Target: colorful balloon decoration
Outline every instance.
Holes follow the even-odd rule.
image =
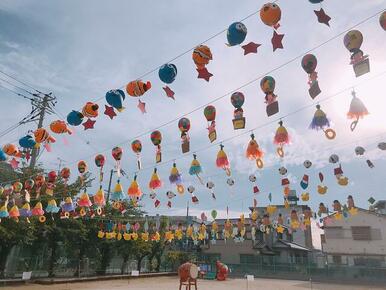
[[[290,140],[289,135],[287,130],[283,125],[283,121],[279,121],[279,126],[276,131],[274,138],[274,144],[278,145],[278,146],[276,151],[280,158],[284,157],[284,153],[283,146],[290,143]]]
[[[384,30],[386,31],[386,11],[382,11],[384,12],[380,15],[379,21],[380,25],[383,29]]]
[[[62,134],[67,133],[71,135],[73,132],[68,126],[66,122],[61,120],[57,120],[52,122],[51,122],[50,126],[50,130],[54,133],[58,134]]]
[[[83,121],[84,117],[82,113],[78,111],[72,110],[67,116],[67,121],[70,125],[75,126],[79,126]]]
[[[156,145],[156,163],[160,163],[162,161],[161,146],[162,139],[162,135],[160,131],[157,130],[152,132],[150,137],[152,142],[155,147]]]
[[[190,138],[188,132],[190,129],[190,121],[189,119],[184,117],[185,118],[181,118],[178,123],[179,130],[181,131],[181,140],[182,144],[181,145],[182,153],[186,153],[189,152],[190,148]]]
[[[320,105],[316,105],[316,111],[314,114],[314,116],[310,125],[310,129],[319,130],[323,130],[327,139],[332,140],[336,137],[336,132],[332,129],[328,127],[330,127],[330,123],[324,111],[321,110],[321,106]]]
[[[70,168],[66,167],[65,167],[61,169],[60,174],[60,176],[63,180],[66,187],[71,174],[71,172]]]
[[[134,204],[136,204],[138,200],[139,200],[142,195],[142,192],[137,181],[137,175],[135,175],[133,180],[131,183],[129,188],[128,189],[128,195]]]
[[[210,105],[209,105],[205,107],[204,111],[204,115],[207,120],[208,124],[208,128],[207,126],[208,132],[208,137],[211,143],[215,141],[217,139],[216,126],[215,117],[216,119],[216,109],[214,106]]]
[[[142,144],[140,140],[137,139],[133,141],[132,140],[131,147],[133,151],[136,155],[137,159],[137,165],[139,171],[141,168],[141,161],[140,154],[142,150]]]
[[[167,63],[167,64],[162,65],[159,69],[158,74],[161,81],[167,84],[170,84],[174,82],[177,75],[177,69],[176,65]]]
[[[95,163],[98,168],[100,168],[99,179],[100,184],[103,180],[103,166],[104,168],[106,158],[105,157],[103,154],[99,154],[95,156]]]
[[[36,146],[36,142],[32,136],[31,135],[27,135],[19,139],[19,143],[20,147],[24,148],[25,149],[32,149]]]
[[[157,171],[157,167],[156,169],[155,167],[153,173],[149,182],[149,188],[154,192],[158,189],[162,187],[162,182],[158,175]]]
[[[82,109],[82,113],[84,117],[91,118],[95,118],[97,117],[99,113],[98,114],[99,105],[95,103],[91,102],[87,102],[83,107]]]
[[[2,150],[6,155],[14,157],[21,157],[22,155],[20,151],[17,147],[17,146],[11,143],[8,143],[3,146]]]
[[[86,162],[84,160],[80,160],[82,161],[79,161],[77,167],[78,165],[78,171],[80,175],[79,178],[82,185],[84,184],[85,174],[86,174],[88,170],[88,166]]]
[[[35,188],[36,198],[38,198],[40,194],[41,190],[41,189],[45,183],[46,182],[45,177],[45,176],[41,174],[37,174],[39,175],[35,176],[35,181],[34,179],[35,184]]]
[[[112,149],[112,155],[116,162],[115,169],[116,169],[118,178],[119,178],[121,173],[121,169],[120,162],[122,157],[123,151],[121,147],[120,147],[117,146]]]
[[[119,89],[115,89],[113,90],[109,90],[105,95],[106,102],[112,107],[109,108],[112,108],[118,111],[118,112],[122,112],[125,109],[123,105],[123,101],[125,100],[125,94],[123,90]]]
[[[277,95],[274,94],[275,86],[275,80],[273,77],[269,76],[265,76],[260,82],[260,86],[262,90],[265,94],[265,103],[267,104],[266,111],[268,117],[273,115],[279,112],[279,107],[277,99]]]
[[[351,55],[351,60],[350,64],[354,66],[353,67],[356,77],[358,77],[369,72],[370,71],[370,67],[368,55],[364,55],[363,51],[360,48],[363,41],[363,37],[362,33],[358,30],[352,30],[347,32],[344,38],[344,44],[346,48],[350,51]]]
[[[220,149],[218,153],[217,152],[216,165],[217,167],[222,169],[225,171],[227,176],[229,176],[231,175],[230,164],[227,155],[223,149],[224,147],[221,143],[220,145]]]
[[[277,4],[273,3],[267,3],[263,5],[263,6],[260,10],[260,17],[263,23],[273,28],[274,29],[273,34],[273,36],[271,40],[273,47],[273,51],[274,51],[279,48],[283,48],[282,41],[284,34],[278,34],[276,31],[280,26],[279,22],[281,18],[281,10],[279,6]]]
[[[367,109],[363,102],[357,97],[355,91],[352,91],[352,97],[353,97],[351,101],[349,111],[347,114],[348,119],[353,119],[353,120],[350,126],[351,131],[354,131],[359,121],[359,119],[369,114]]]
[[[128,83],[126,87],[126,91],[130,96],[135,97],[139,97],[146,93],[151,87],[151,82],[149,81],[148,80],[145,84],[143,81],[139,80],[135,80]]]
[[[192,57],[195,64],[197,68],[198,76],[198,78],[202,78],[206,80],[207,81],[209,81],[210,77],[213,76],[207,69],[206,66],[212,59],[212,55],[211,51],[209,47],[205,45],[199,45],[193,50]]]
[[[234,22],[228,27],[227,34],[227,38],[228,42],[227,45],[229,46],[233,46],[241,44],[245,39],[247,34],[247,27],[241,22]]]
[[[233,124],[234,130],[240,129],[244,129],[246,121],[244,115],[243,117],[244,110],[243,112],[242,105],[244,104],[245,98],[243,93],[239,92],[234,92],[231,96],[231,102],[234,107],[235,107],[234,114]]]
[[[252,134],[250,135],[251,139],[248,144],[248,146],[246,152],[246,157],[251,160],[253,160],[256,162],[256,166],[261,169],[264,165],[262,158],[264,154],[263,152],[256,141],[255,138],[254,134]]]
[[[177,191],[179,194],[183,194],[185,190],[182,181],[182,176],[179,172],[176,166],[176,163],[173,163],[173,166],[170,173],[169,178],[170,183],[176,185]]]
[[[190,166],[189,170],[189,174],[193,176],[194,175],[196,176],[201,184],[204,185],[203,181],[199,174],[203,173],[202,172],[202,168],[200,163],[197,159],[197,155],[195,154],[193,154],[193,159]]]
[[[7,160],[7,156],[6,155],[2,149],[0,149],[0,161],[6,161]]]
[[[317,64],[317,59],[315,55],[311,54],[306,54],[302,59],[301,64],[306,73],[308,73],[309,78],[308,83],[310,87],[309,90],[309,94],[311,97],[313,99],[321,93],[317,78],[318,76],[317,72],[315,71]]]

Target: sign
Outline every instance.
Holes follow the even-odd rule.
[[[131,271],[131,276],[139,276],[139,271],[138,270],[135,270]]]
[[[246,275],[247,281],[249,282],[250,281],[254,281],[254,275]]]
[[[22,275],[22,280],[30,280],[32,275],[32,272],[23,272]]]

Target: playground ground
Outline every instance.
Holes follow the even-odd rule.
[[[256,279],[250,282],[240,279],[230,279],[224,282],[203,280],[198,280],[198,290],[250,290],[254,289],[275,290],[302,290],[306,289],[323,290],[355,290],[386,289],[386,286],[381,286],[346,284],[325,283],[304,281],[273,279]],[[179,288],[179,281],[177,277],[154,277],[150,278],[129,279],[102,281],[45,285],[32,284],[17,286],[2,287],[3,290],[78,290],[84,289],[101,290],[119,290],[123,289],[142,290],[171,290]]]

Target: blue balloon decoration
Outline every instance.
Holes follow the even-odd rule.
[[[72,110],[67,116],[67,121],[70,125],[75,126],[77,126],[81,124],[83,120],[84,117],[83,114],[78,111]]]
[[[7,158],[4,152],[0,149],[0,161],[6,161]]]
[[[323,2],[323,0],[309,0],[309,2],[311,2],[313,4],[317,4]]]
[[[235,22],[231,24],[228,29],[227,34],[228,45],[232,46],[241,44],[245,39],[247,34],[247,29],[245,25],[241,22]]]
[[[175,79],[177,74],[177,67],[173,64],[165,64],[161,66],[159,70],[159,78],[160,78],[162,82],[169,84],[173,82],[174,82]]]
[[[19,145],[23,148],[29,149],[33,149],[35,147],[36,143],[36,142],[32,136],[31,135],[27,135],[19,139]]]
[[[106,93],[105,97],[108,104],[119,111],[123,109],[124,109],[123,104],[124,99],[125,101],[125,95],[123,90],[118,89],[116,90],[111,90]]]

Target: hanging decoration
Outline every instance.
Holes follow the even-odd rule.
[[[54,214],[59,212],[60,211],[60,207],[58,207],[56,202],[55,199],[50,199],[47,204],[45,211],[47,213],[49,213]]]
[[[85,189],[81,195],[80,195],[78,200],[77,203],[80,208],[81,206],[80,212],[80,216],[85,216],[86,214],[86,210],[90,208],[92,205],[92,203],[86,190]]]
[[[276,131],[274,138],[274,144],[278,145],[278,146],[276,151],[279,157],[283,158],[285,154],[284,153],[283,146],[290,143],[290,138],[287,130],[283,125],[283,121],[280,120],[278,124],[279,124],[279,126]]]
[[[176,163],[173,163],[173,166],[170,173],[169,180],[172,185],[176,185],[177,191],[179,194],[183,194],[185,190],[183,185],[182,182],[182,176],[179,172],[176,166]]]
[[[206,67],[207,63],[208,65],[211,59],[212,61],[212,55],[211,51],[209,47],[205,45],[199,45],[193,50],[192,57],[195,64],[197,68],[198,75],[198,79],[199,78],[205,79],[208,83],[213,74],[208,71]]]
[[[191,200],[193,204],[198,204],[199,202],[199,201],[196,195],[194,195],[195,187],[191,185],[189,186],[188,186],[187,190],[191,195]]]
[[[37,143],[31,135],[27,135],[19,139],[19,144],[23,149],[22,155],[27,161],[27,162],[29,161],[31,152],[33,148],[35,148]]]
[[[382,30],[386,31],[386,11],[383,11],[380,16],[379,20],[380,26],[384,29]]]
[[[230,164],[227,155],[223,149],[224,147],[221,143],[220,145],[220,149],[218,153],[217,152],[216,165],[217,167],[222,169],[225,171],[227,176],[229,176],[231,175]]]
[[[182,153],[186,153],[190,151],[190,138],[188,132],[190,129],[190,120],[187,118],[181,118],[178,123],[179,130],[181,131],[181,145]]]
[[[279,6],[277,4],[273,3],[267,3],[263,5],[263,6],[260,10],[260,17],[262,21],[264,24],[273,28],[273,36],[271,40],[273,47],[273,51],[274,51],[279,48],[282,49],[283,47],[282,40],[284,36],[284,34],[279,34],[276,32],[277,30],[280,26],[279,22],[281,18],[281,10]]]
[[[94,204],[97,208],[97,212],[99,216],[100,215],[102,214],[102,209],[106,204],[105,196],[104,192],[102,188],[102,185],[100,185],[98,190],[94,196],[93,195],[93,200]]]
[[[48,131],[46,129],[42,128],[38,128],[38,129],[34,131],[34,135],[36,143],[37,143],[36,146],[39,147],[43,142],[45,149],[48,151],[46,152],[51,152],[50,142],[51,143],[55,143],[56,141],[56,139],[50,135]]]
[[[95,103],[91,102],[87,102],[82,109],[82,114],[83,116],[88,118],[87,121],[82,124],[84,126],[84,130],[91,129],[93,129],[96,121],[94,119],[98,117],[99,111],[98,113],[99,107],[99,105]]]
[[[62,134],[66,133],[70,135],[74,132],[69,128],[69,127],[65,121],[61,120],[57,120],[50,123],[50,130],[54,133],[58,134]]]
[[[162,160],[161,149],[162,135],[160,131],[157,130],[152,132],[150,137],[152,142],[155,147],[156,145],[156,163],[160,163]]]
[[[358,77],[369,72],[370,71],[370,67],[368,55],[364,55],[363,51],[360,48],[363,42],[363,37],[362,33],[358,30],[352,30],[347,32],[344,38],[344,44],[347,49],[352,53],[351,60],[350,64],[354,66],[353,67],[356,77]]]
[[[123,90],[119,89],[115,89],[113,90],[109,90],[105,95],[106,102],[111,106],[109,106],[105,105],[105,109],[104,114],[111,118],[112,120],[116,115],[115,110],[117,110],[117,112],[121,112],[126,108],[123,106],[123,102],[125,99],[125,94]]]
[[[163,186],[162,182],[157,173],[157,168],[154,168],[154,169],[153,173],[149,182],[149,188],[151,189],[152,193],[151,199],[152,198],[153,200],[156,196],[156,195],[155,191]]]
[[[321,109],[320,105],[317,105],[316,108],[317,109],[310,125],[310,129],[319,130],[323,130],[327,139],[332,140],[336,137],[336,133],[333,129],[329,128],[330,127],[330,123],[326,115]]]
[[[304,190],[305,190],[308,188],[309,184],[309,175],[305,173],[303,176],[302,180],[300,182],[300,187]],[[301,197],[302,201],[309,201],[309,193],[306,191],[304,192],[302,192]],[[305,160],[303,163],[304,167],[307,169],[308,169],[312,166],[312,162],[309,160]]]
[[[67,116],[67,121],[70,125],[75,126],[79,126],[83,121],[84,117],[82,113],[78,111],[72,110]]]
[[[140,154],[142,150],[142,144],[140,140],[137,139],[133,141],[132,140],[131,147],[133,151],[136,155],[137,161],[137,165],[139,171],[141,168],[141,161]]]
[[[83,160],[82,160],[78,162],[78,171],[80,175],[79,178],[81,185],[84,185],[85,173],[87,173],[88,169],[88,167],[87,163]]]
[[[135,97],[140,97],[146,93],[151,87],[151,82],[149,81],[148,80],[145,84],[143,81],[139,80],[135,80],[128,83],[126,87],[126,91],[130,96]],[[142,113],[146,113],[145,105],[147,105],[139,99],[137,107],[139,108]]]
[[[342,186],[346,186],[348,183],[348,178],[343,175],[343,171],[340,163],[339,166],[334,169],[334,174],[337,180],[337,183]],[[332,154],[329,158],[329,162],[333,164],[335,164],[339,162],[339,158],[338,155],[334,154]]]
[[[120,177],[121,173],[121,167],[120,162],[122,157],[123,151],[121,147],[120,147],[117,146],[112,149],[112,155],[116,162],[115,167],[115,169],[117,173],[118,178]]]
[[[273,77],[269,76],[265,76],[260,82],[260,86],[262,90],[266,95],[265,96],[265,102],[267,106],[266,108],[266,112],[268,117],[273,115],[279,112],[279,105],[277,100],[277,95],[274,94],[275,85],[275,81]]]
[[[357,146],[355,149],[355,154],[358,156],[363,156],[365,153],[365,149],[361,146]],[[366,162],[369,168],[374,168],[374,165],[372,161],[368,159],[367,158]]]
[[[199,161],[197,159],[197,155],[195,154],[193,154],[193,159],[190,166],[189,170],[189,174],[193,176],[194,175],[195,175],[201,184],[204,185],[204,183],[200,175],[202,172],[202,168]]]
[[[349,112],[347,113],[347,117],[354,120],[350,125],[350,127],[351,131],[354,131],[359,121],[359,119],[369,114],[366,107],[361,100],[356,95],[355,91],[352,91],[352,97],[353,97],[350,104]]]
[[[205,107],[204,111],[204,115],[207,120],[208,124],[208,128],[207,126],[208,132],[208,137],[211,143],[212,143],[217,139],[216,126],[215,117],[216,119],[216,109],[214,106],[210,105],[209,105]]]
[[[235,108],[234,113],[233,126],[235,130],[240,129],[244,129],[246,121],[244,115],[243,117],[244,110],[243,112],[242,105],[244,104],[245,98],[243,93],[239,92],[234,92],[231,96],[231,102],[232,104]]]
[[[228,27],[227,34],[227,40],[229,42],[225,45],[230,46],[234,46],[239,45],[245,40],[247,33],[247,27],[241,22],[234,22]]]
[[[216,200],[216,196],[214,190],[215,185],[212,181],[208,181],[206,184],[206,187],[210,190],[212,198],[215,200]]]
[[[328,188],[328,187],[323,184],[324,178],[324,176],[322,172],[321,172],[318,174],[319,178],[321,185],[320,183],[317,187],[317,190],[319,194],[323,195],[327,192]]]
[[[135,175],[133,180],[131,183],[129,188],[128,189],[128,195],[134,204],[135,206],[141,197],[142,195],[142,192],[137,181],[137,175]]]
[[[32,216],[34,216],[38,217],[40,222],[42,223],[45,222],[46,218],[45,219],[43,207],[41,202],[37,202],[33,209],[32,210]]]
[[[282,175],[283,176],[281,182],[282,188],[283,186],[283,191],[285,198],[287,198],[290,192],[290,182],[288,178],[287,177],[287,169],[283,166],[281,167],[280,167],[278,171],[279,171],[280,175]]]
[[[325,13],[324,9],[322,7],[321,2],[323,2],[323,0],[308,0],[313,4],[320,4],[320,10],[314,10],[314,12],[317,17],[318,22],[325,25],[330,26],[329,23],[329,22],[331,19],[331,17]]]
[[[119,209],[121,205],[121,201],[125,200],[126,198],[125,194],[124,194],[122,186],[120,183],[120,179],[118,179],[113,191],[111,198],[111,200],[115,202],[115,207],[113,203],[113,206],[114,208]]]
[[[262,158],[264,154],[262,150],[260,148],[257,142],[256,142],[254,134],[253,133],[250,135],[251,139],[248,144],[248,146],[246,152],[246,157],[251,160],[253,160],[256,162],[256,166],[260,169],[261,169],[265,166],[264,165]]]
[[[106,160],[104,155],[103,154],[99,154],[95,156],[95,163],[98,168],[100,168],[99,173],[99,180],[100,184],[102,183],[103,179],[103,168],[105,164],[105,160]]]
[[[74,214],[75,210],[75,205],[72,200],[72,198],[68,196],[68,197],[65,198],[63,203],[61,205],[61,219],[64,219],[69,218],[71,213]]]
[[[317,72],[315,71],[317,64],[317,59],[315,55],[311,54],[306,54],[302,59],[301,63],[302,67],[308,75],[309,77],[308,83],[310,87],[309,90],[309,94],[312,99],[313,99],[321,93],[321,89],[320,88],[317,80],[318,76]]]
[[[56,171],[50,171],[47,175],[46,189],[45,193],[50,196],[53,196],[55,187],[56,187],[56,181],[58,176]]]
[[[177,69],[176,65],[167,63],[167,64],[162,65],[159,69],[158,74],[161,81],[167,84],[170,84],[174,82],[177,75]],[[174,96],[175,94],[173,90],[171,90],[169,86],[164,86],[163,89],[168,97],[173,99],[174,101]]]
[[[255,184],[257,179],[255,175],[254,174],[250,174],[248,178],[250,182],[254,184],[253,187],[253,192],[254,194],[258,194],[260,191],[257,185]]]
[[[60,173],[60,177],[63,179],[64,183],[64,191],[67,191],[68,181],[70,177],[71,173],[71,172],[70,168],[66,167],[65,167],[61,169]]]

